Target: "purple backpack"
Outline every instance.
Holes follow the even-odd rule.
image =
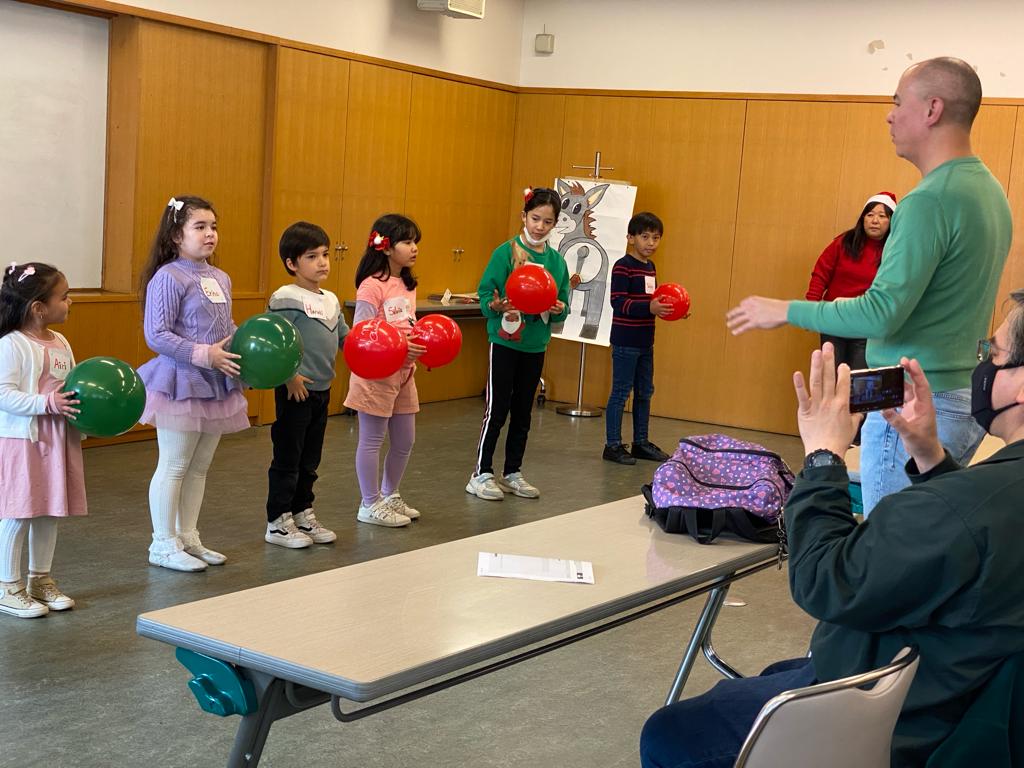
[[[723,531],[728,530],[750,540],[766,543],[781,541],[783,537],[782,509],[794,481],[794,475],[780,456],[759,445],[719,434],[711,434],[682,438],[673,456],[656,470],[651,484],[642,487],[647,502],[646,511],[667,533],[690,533],[699,543],[709,543]]]

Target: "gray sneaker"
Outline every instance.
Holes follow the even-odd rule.
[[[540,492],[538,489],[525,480],[521,472],[515,472],[504,476],[497,480],[497,484],[505,491],[524,498],[539,498]]]
[[[471,475],[470,479],[465,488],[466,492],[474,495],[481,499],[488,500],[503,500],[504,493],[495,480],[493,473],[483,473],[479,475]]]

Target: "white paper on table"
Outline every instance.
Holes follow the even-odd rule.
[[[587,561],[479,552],[478,557],[477,575],[481,576],[575,583],[595,584],[592,562]]]

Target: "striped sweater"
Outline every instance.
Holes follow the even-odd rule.
[[[656,282],[656,272],[654,263],[650,261],[643,262],[627,253],[614,264],[611,275],[610,300],[613,310],[613,316],[610,340],[612,345],[634,347],[649,347],[654,345],[655,318],[650,311],[651,297],[646,285],[646,278],[650,278],[652,283],[651,292]]]

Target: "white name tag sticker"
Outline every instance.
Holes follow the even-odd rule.
[[[57,380],[65,381],[72,367],[71,362],[71,355],[65,351],[55,350],[48,350],[50,375]]]
[[[644,275],[645,291],[646,294],[652,294],[656,287],[656,280],[655,276],[651,275]]]
[[[324,297],[321,295],[312,295],[303,297],[303,303],[305,313],[309,318],[327,320]]]
[[[225,304],[227,300],[219,284],[214,278],[208,277],[204,277],[200,279],[201,289],[206,297],[211,303],[218,304]]]
[[[402,321],[410,319],[410,315],[408,305],[408,300],[403,296],[385,300],[383,306],[385,319],[391,323],[398,323]]]

